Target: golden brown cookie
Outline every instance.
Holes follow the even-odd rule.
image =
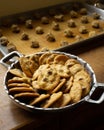
[[[41,95],[34,99],[30,104],[30,105],[34,105],[40,102],[41,102],[46,99],[49,98],[50,95],[48,94],[41,94]]]
[[[82,93],[82,88],[79,82],[74,82],[70,90],[70,95],[72,99],[72,103],[76,103],[81,99]]]
[[[87,71],[83,69],[82,70],[76,73],[74,77],[74,81],[84,81],[88,83],[92,82],[91,81],[91,78]]]
[[[37,66],[39,66],[39,57],[41,57],[37,54],[33,54],[31,55],[30,55],[29,59],[32,60],[36,63],[37,63]]]
[[[52,107],[56,108],[63,107],[67,105],[71,102],[71,97],[69,93],[65,93],[67,94],[63,94],[61,98],[52,105]]]
[[[13,78],[8,80],[8,84],[13,83],[24,83],[31,84],[31,79],[27,77],[21,77],[23,78],[19,77],[13,77]]]
[[[15,93],[28,92],[34,92],[34,91],[31,87],[27,88],[29,87],[14,87],[9,89],[9,93],[13,93],[11,94]]]
[[[60,64],[64,65],[65,63],[69,58],[68,56],[60,54],[61,55],[57,55],[54,59],[54,63],[56,64]]]
[[[40,65],[45,64],[46,64],[47,58],[52,54],[49,52],[42,54],[39,59],[39,63]]]
[[[53,93],[48,100],[45,101],[41,106],[41,107],[46,108],[48,108],[54,103],[62,97],[63,93],[61,92],[57,92],[59,93]]]
[[[25,75],[20,69],[14,68],[15,69],[10,69],[9,72],[14,75],[20,77],[24,77]]]
[[[24,82],[22,78],[18,77],[13,77],[13,78],[8,80],[8,84],[13,83],[23,83]]]
[[[48,58],[47,56],[46,63],[48,64],[52,64],[54,62],[54,58],[59,54],[51,54]]]
[[[73,84],[73,81],[74,77],[72,76],[68,79],[67,78],[66,84],[65,82],[63,89],[62,87],[62,91],[65,93],[68,93],[70,90]]]
[[[65,64],[65,66],[69,67],[68,68],[74,65],[75,64],[80,63],[75,59],[71,59],[73,58],[69,59],[68,59]]]
[[[20,64],[21,67],[23,72],[29,77],[32,77],[33,74],[36,69],[38,68],[37,63],[36,63],[32,60],[28,59],[30,58],[25,57],[21,57],[19,60]]]
[[[85,68],[80,64],[76,64],[74,65],[73,66],[69,68],[72,75],[74,75],[79,71]]]
[[[44,73],[44,69],[45,71],[48,67],[49,69],[49,64],[42,64],[44,65],[40,65],[40,67],[35,71],[33,75],[32,80],[36,80],[41,73]]]
[[[22,92],[22,93],[15,94],[14,97],[17,98],[26,98],[26,99],[31,97],[32,98],[39,96],[39,94],[37,93],[26,92]]]
[[[81,85],[83,92],[82,90],[82,95],[83,97],[89,93],[91,86],[91,77],[86,70],[82,70],[78,72],[77,72],[74,77],[74,81],[78,81]]]
[[[60,80],[60,76],[58,75],[56,70],[54,68],[50,67],[48,68],[43,71],[41,71],[41,73],[38,77],[37,81],[40,88],[40,89],[45,90],[53,90],[58,84]]]
[[[13,82],[15,83],[10,83],[8,84],[8,88],[9,88],[22,87],[26,87],[27,88],[31,87],[29,84],[25,83],[21,83]]]
[[[29,59],[25,57],[21,57],[19,60],[21,68],[22,68],[22,71],[27,75],[25,76],[32,77],[32,72],[30,71],[29,60]]]
[[[34,80],[33,82],[32,80],[32,85],[33,89],[41,89],[37,81],[38,80]]]
[[[86,96],[90,91],[91,87],[91,84],[85,81],[82,81],[82,80],[78,82],[81,84],[82,90],[82,97]]]
[[[56,70],[58,74],[59,75],[64,78],[67,78],[71,76],[70,70],[67,68],[67,66],[60,64],[53,64],[52,66],[55,70],[56,68]]]
[[[65,84],[66,80],[65,78],[61,79],[60,80],[60,81],[58,85],[53,89],[51,93],[55,93],[59,91],[61,87]]]

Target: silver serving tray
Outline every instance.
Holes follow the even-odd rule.
[[[8,88],[7,86],[7,82],[12,76],[13,75],[9,73],[9,71],[10,69],[15,68],[18,66],[19,62],[17,59],[15,62],[8,66],[6,64],[6,60],[7,61],[14,57],[15,56],[21,57],[22,55],[17,52],[13,51],[15,52],[12,52],[5,56],[0,60],[0,63],[6,66],[7,67],[9,68],[8,69],[5,75],[4,80],[4,87],[7,94],[14,103],[20,107],[28,111],[35,112],[59,112],[67,110],[79,105],[80,103],[85,102],[100,104],[101,103],[104,101],[104,92],[103,92],[98,100],[95,100],[91,99],[91,96],[98,87],[103,88],[104,88],[104,83],[98,83],[96,79],[96,76],[93,70],[89,64],[85,61],[79,57],[78,56],[67,53],[56,51],[50,51],[50,53],[63,54],[67,56],[77,60],[78,61],[85,67],[87,71],[90,75],[92,79],[91,85],[91,89],[89,93],[83,98],[78,102],[76,103],[70,104],[64,107],[56,108],[44,108],[32,106],[20,101],[17,99],[15,99],[13,95],[9,94]],[[39,52],[36,54],[42,54],[47,52]]]

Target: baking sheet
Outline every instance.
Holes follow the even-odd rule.
[[[74,46],[79,46],[86,43],[87,42],[91,41],[92,43],[90,44],[94,44],[93,40],[97,40],[96,39],[101,37],[104,36],[104,30],[103,32],[104,22],[103,23],[104,15],[104,10],[97,8],[93,6],[87,4],[81,3],[81,7],[85,7],[88,11],[88,16],[90,16],[93,12],[97,12],[100,16],[100,20],[102,24],[100,30],[98,29],[92,29],[95,30],[98,32],[96,36],[86,38],[86,34],[80,34],[83,35],[84,39],[80,41],[74,41],[73,43],[73,38],[67,38],[63,36],[63,32],[64,30],[67,26],[67,20],[69,19],[68,14],[65,17],[65,21],[58,24],[61,24],[61,31],[54,31],[49,29],[51,29],[51,24],[43,25],[42,25],[40,20],[34,20],[34,25],[35,27],[31,30],[28,29],[23,26],[25,25],[18,25],[22,28],[20,33],[18,34],[16,34],[12,33],[10,27],[7,28],[3,27],[4,35],[8,37],[9,41],[13,43],[17,48],[17,50],[21,53],[25,54],[29,54],[40,51],[44,48],[46,48],[50,50],[60,50],[64,51],[64,49],[73,47]],[[17,22],[17,18],[20,16],[24,16],[26,20],[27,19],[33,19],[34,14],[33,16],[34,11],[29,11],[31,12],[26,12],[18,14],[5,17],[1,18],[1,23],[7,19],[8,21],[11,20],[13,20],[9,22],[13,23]],[[50,31],[56,35],[54,36],[57,36],[56,42],[48,42],[45,37],[46,37],[46,34]],[[53,6],[50,8],[58,9],[64,7],[69,10],[72,10],[72,3],[66,3],[64,4]],[[35,34],[35,30],[34,28],[39,25],[45,28],[45,32],[44,34],[40,36]],[[32,40],[36,40],[39,41],[40,45],[40,48],[35,48],[35,49],[30,47],[31,43]],[[28,33],[30,38],[30,39],[26,41],[22,41],[20,38],[23,31]],[[50,7],[46,8],[38,10],[35,10],[35,14],[37,12],[40,12],[44,17],[48,11],[49,11]],[[5,46],[4,48],[1,44],[0,46],[0,50],[3,54],[4,55],[8,53],[8,51]],[[69,44],[66,46],[61,47],[60,44],[63,41],[68,41]],[[51,19],[50,21],[54,20],[50,18]],[[87,25],[88,24],[84,25],[87,26]],[[49,25],[50,27],[48,27]]]

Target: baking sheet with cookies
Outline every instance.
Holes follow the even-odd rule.
[[[93,40],[100,36],[104,35],[104,11],[93,6],[87,4],[81,3],[73,3],[69,2],[71,3],[67,3],[50,7],[22,13],[11,16],[9,16],[1,18],[0,33],[0,41],[1,45],[0,46],[2,54],[3,52],[7,53],[12,50],[15,49],[19,51],[20,53],[25,54],[33,54],[31,53],[47,50],[62,50],[67,47],[67,48],[73,46],[73,45],[84,44],[85,41],[93,39]]]

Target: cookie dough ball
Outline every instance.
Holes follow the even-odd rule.
[[[77,18],[78,17],[78,13],[76,11],[72,10],[71,12],[70,10],[70,17],[73,18]]]
[[[60,46],[62,46],[63,47],[68,45],[69,43],[66,41],[61,41]]]
[[[8,52],[16,51],[17,50],[16,46],[12,43],[8,43],[10,44],[7,44],[7,48]]]
[[[76,35],[75,40],[77,42],[83,40],[83,39],[80,35]]]
[[[56,40],[53,34],[52,33],[48,33],[46,36],[47,41],[52,42],[56,41]]]
[[[59,22],[58,24],[57,22],[53,21],[52,24],[52,29],[56,31],[60,30]]]
[[[34,22],[30,19],[29,19],[25,21],[25,24],[26,28],[31,29],[33,28],[33,23],[31,22]]]
[[[22,32],[21,39],[22,40],[28,40],[29,39],[29,35],[28,34],[24,32],[23,34]]]
[[[40,46],[38,41],[35,40],[31,42],[31,48],[39,48]]]
[[[100,25],[98,21],[93,21],[91,25],[92,25],[92,27],[97,29],[100,28]]]
[[[15,33],[19,33],[20,32],[20,28],[17,24],[13,24],[11,27],[12,32]]]
[[[85,26],[81,26],[79,29],[79,31],[81,34],[85,34],[89,32],[88,31],[86,27]]]
[[[0,44],[4,46],[8,46],[7,45],[9,42],[8,38],[4,36],[3,36],[1,37],[0,38]]]
[[[81,23],[87,24],[88,23],[89,23],[88,17],[86,16],[82,16],[81,19]]]
[[[86,15],[87,13],[87,9],[85,8],[81,8],[80,11],[81,16],[82,15]]]
[[[67,25],[68,23],[68,27],[76,27],[76,24],[74,20],[73,19],[69,19],[71,20],[68,20]]]
[[[36,34],[43,34],[44,32],[43,28],[41,26],[37,26],[35,29]]]
[[[99,14],[95,12],[92,14],[93,19],[99,19],[100,18],[100,14]]]
[[[63,22],[64,20],[64,15],[62,14],[58,14],[60,15],[55,15],[54,17],[55,21],[59,22]]]
[[[70,29],[66,29],[64,32],[64,36],[66,37],[70,37],[71,38],[75,36],[72,30]]]
[[[45,16],[44,15],[41,19],[41,23],[44,24],[49,24],[49,18]]]
[[[89,33],[89,37],[92,37],[96,35],[96,32],[94,31],[90,31]]]

